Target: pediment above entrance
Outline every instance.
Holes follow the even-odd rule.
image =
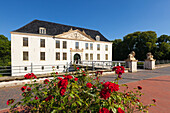
[[[67,39],[71,39],[85,41],[96,41],[93,39],[83,31],[82,33],[80,30],[71,30],[73,29],[69,30],[69,31],[62,34],[56,35],[55,37],[63,38]]]

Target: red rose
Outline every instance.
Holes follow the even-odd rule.
[[[68,75],[64,78],[67,79],[71,79],[74,78],[70,75]]]
[[[40,99],[36,96],[35,99],[36,100]]]
[[[24,76],[26,79],[37,78],[34,74],[35,73],[29,73]]]
[[[77,70],[79,70],[79,67],[77,67]]]
[[[52,99],[53,98],[52,95],[49,95],[45,100],[46,102]]]
[[[56,76],[58,73],[59,72],[56,72]]]
[[[66,89],[68,84],[68,80],[67,79],[63,79],[58,82],[58,87],[61,88],[65,88]]]
[[[140,100],[138,99],[136,99],[136,102],[140,102]]]
[[[156,99],[151,100],[155,103],[156,101]]]
[[[105,99],[105,100],[110,97],[110,93],[108,89],[103,88],[100,93],[100,97]]]
[[[138,89],[141,90],[143,88],[140,86],[138,86]]]
[[[31,91],[31,90],[30,86],[28,89],[27,87],[27,91]]]
[[[44,82],[44,84],[48,84],[49,80],[47,79],[45,79]]]
[[[103,108],[99,110],[99,113],[110,113],[110,112],[107,108]]]
[[[60,95],[63,96],[66,91],[65,87],[64,89],[63,87],[60,91]]]
[[[119,107],[117,111],[117,113],[126,113]]]
[[[5,103],[8,105],[12,104],[14,101],[14,99],[10,99]]]
[[[110,84],[110,82],[106,82],[103,84],[104,88],[108,88],[108,87]]]
[[[65,78],[65,75],[62,76]]]
[[[24,92],[27,87],[28,86],[23,86],[21,89],[22,92]]]
[[[86,76],[86,74],[83,74],[83,76]]]
[[[63,80],[61,79],[63,78],[59,77],[56,79]]]
[[[119,85],[114,83],[110,83],[108,87],[108,88],[111,92],[116,91],[120,90],[119,89]]]
[[[87,83],[86,85],[89,89],[90,88],[93,86],[91,83]]]
[[[78,81],[78,78],[74,78],[75,81]]]

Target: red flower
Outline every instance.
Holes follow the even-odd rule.
[[[63,79],[58,82],[58,87],[61,88],[65,88],[66,89],[68,84],[68,80],[67,79]]]
[[[62,76],[65,78],[65,75]]]
[[[103,85],[103,82],[100,83]]]
[[[119,73],[118,78],[121,78],[121,75]]]
[[[114,83],[110,83],[108,87],[108,88],[111,92],[116,91],[120,90],[119,89],[119,85]]]
[[[49,80],[47,79],[45,79],[44,82],[44,84],[48,84]]]
[[[151,100],[155,103],[156,101],[156,99]]]
[[[125,95],[129,96],[129,94],[127,92]]]
[[[83,76],[86,76],[86,74],[83,74]]]
[[[84,73],[86,71],[81,71]]]
[[[56,79],[63,80],[61,79],[63,78],[59,77]]]
[[[8,105],[12,104],[14,101],[14,99],[10,99],[5,103]]]
[[[35,99],[36,100],[40,99],[36,96]]]
[[[74,78],[75,81],[78,81],[78,78]]]
[[[117,73],[115,74],[120,74],[124,73],[124,69],[125,70],[123,66],[115,66],[117,67],[113,67],[112,71],[115,71]]]
[[[45,100],[46,102],[52,99],[53,98],[52,95],[49,95]]]
[[[27,91],[31,91],[31,90],[30,86],[28,89],[27,87]]]
[[[59,72],[56,72],[56,76],[58,73]]]
[[[110,82],[106,82],[103,84],[104,88],[108,88],[108,87],[110,84]]]
[[[110,112],[107,108],[103,108],[99,110],[99,113],[110,113]]]
[[[119,106],[117,113],[125,113]]]
[[[70,75],[68,75],[64,78],[67,79],[71,79],[74,78]]]
[[[103,88],[100,93],[100,97],[105,99],[105,100],[110,97],[110,93],[108,89]]]
[[[37,78],[34,74],[35,73],[29,73],[24,76],[26,79]]]
[[[77,67],[77,70],[79,70],[79,67]]]
[[[28,86],[23,86],[21,89],[22,92],[24,92],[27,87]]]
[[[90,88],[93,86],[91,83],[87,83],[86,85],[89,89]]]
[[[60,91],[60,95],[63,96],[66,91],[65,87],[64,89],[63,87]]]
[[[136,102],[140,102],[140,100],[138,99],[136,99]]]
[[[140,86],[138,86],[138,89],[141,90],[143,88]]]

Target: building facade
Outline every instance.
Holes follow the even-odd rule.
[[[99,32],[95,30],[93,30],[82,28],[54,23],[44,21],[36,20],[35,20],[30,23],[16,30],[11,32],[11,52],[12,72],[12,76],[23,75],[26,73],[30,72],[34,72],[36,74],[46,73],[51,70],[52,72],[52,67],[53,65],[53,70],[60,72],[64,71],[65,68],[68,64],[73,63],[80,63],[83,61],[111,61],[112,59],[112,43],[108,40]]]

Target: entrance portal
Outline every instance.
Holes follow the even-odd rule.
[[[74,56],[74,63],[76,64],[80,64],[81,60],[81,57],[77,52]]]

